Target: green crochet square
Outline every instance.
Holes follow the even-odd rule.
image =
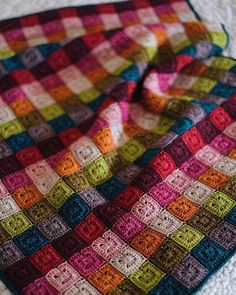
[[[187,250],[189,251],[199,243],[204,237],[204,235],[200,232],[192,227],[186,224],[184,224],[177,230],[173,233],[171,235],[171,239],[173,240],[182,246]]]
[[[12,237],[17,235],[23,232],[32,226],[32,224],[30,220],[21,212],[20,212],[18,213],[17,213],[8,217],[1,221],[1,224],[4,228]]]
[[[9,137],[20,133],[24,131],[25,129],[21,123],[18,119],[14,119],[2,125],[0,125],[0,135],[5,139],[9,138]]]
[[[216,215],[220,217],[224,217],[233,207],[235,204],[235,203],[230,197],[223,193],[219,191],[216,192],[212,194],[212,195],[207,201],[204,205],[205,208],[210,211]]]
[[[69,186],[71,187],[77,192],[83,191],[91,188],[92,187],[85,175],[84,171],[80,170],[68,176],[64,179]]]
[[[45,118],[44,119],[48,121],[53,119],[63,114],[64,114],[64,110],[57,104],[53,104],[47,107],[45,107],[41,109],[40,110],[41,115]]]
[[[230,59],[226,57],[221,56],[216,58],[215,58],[211,66],[211,67],[224,70],[229,70],[234,66],[236,65],[236,61],[232,59]]]
[[[135,272],[130,275],[129,279],[138,287],[146,293],[155,287],[158,283],[165,275],[166,274],[150,262],[146,262],[140,266]]]
[[[75,191],[62,180],[59,180],[53,187],[49,192],[46,197],[49,203],[54,207],[58,209],[58,208],[62,206],[65,202],[74,192]]]
[[[208,34],[209,34],[211,38],[211,41],[214,45],[214,43],[220,47],[223,48],[225,48],[227,45],[228,40],[227,35],[223,32],[219,32],[213,31],[215,32],[209,31]]]
[[[108,179],[112,176],[112,174],[106,161],[103,157],[100,157],[85,167],[84,170],[88,179],[93,185],[97,185],[102,183]]]
[[[93,87],[78,94],[78,96],[83,103],[88,103],[95,100],[97,97],[101,95],[101,94],[97,88]]]
[[[117,68],[116,69],[113,73],[112,71],[112,74],[117,76],[124,72],[127,68],[131,66],[132,64],[130,61],[126,60],[124,60],[121,65]]]
[[[171,127],[172,126],[173,126],[176,121],[175,120],[164,116],[160,116],[160,119],[157,125],[153,130],[152,128],[152,131],[158,134],[162,135],[166,134],[166,133]]]
[[[187,38],[187,35],[186,38],[186,39],[181,41],[181,42],[173,46],[172,47],[173,52],[176,53],[177,53],[181,50],[189,46],[190,44],[191,46],[191,42],[190,39]]]
[[[196,83],[195,82],[192,88],[192,90],[198,91],[206,93],[209,93],[217,83],[217,82],[207,78],[199,78]]]
[[[119,154],[126,160],[132,162],[136,160],[139,157],[145,152],[145,147],[140,143],[137,140],[131,139],[130,140],[126,142],[123,146],[119,148]]]

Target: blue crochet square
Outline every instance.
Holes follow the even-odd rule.
[[[160,152],[160,149],[158,148],[154,149],[149,149],[144,152],[138,159],[134,161],[134,164],[142,167],[145,167],[149,162],[150,161]]]
[[[235,73],[236,73],[236,65],[234,66],[230,69],[230,72]]]
[[[37,46],[37,47],[40,51],[41,53],[44,57],[48,57],[51,54],[56,50],[60,48],[60,44],[58,43],[51,43],[49,44],[45,44]]]
[[[231,97],[234,92],[235,94],[236,88],[219,82],[211,91],[210,94],[223,97],[227,98]]]
[[[70,128],[76,127],[73,121],[67,114],[64,114],[48,122],[52,127],[56,133],[59,133]]]
[[[218,244],[212,240],[210,238],[206,237],[192,250],[192,255],[204,266],[205,266],[208,270],[213,271],[219,267],[226,258],[228,255],[228,251],[227,251],[222,247]]]
[[[201,100],[196,100],[192,101],[196,104],[198,104],[205,112],[207,114],[214,110],[217,106],[218,105],[214,103]]]
[[[48,243],[49,243],[49,241],[39,230],[36,226],[33,226],[21,234],[12,239],[14,240],[13,241],[20,250],[26,255],[30,255],[44,246]]]
[[[170,131],[172,131],[179,135],[183,134],[183,133],[189,129],[194,125],[193,121],[187,118],[182,118],[178,120],[170,129]]]
[[[189,294],[188,289],[180,283],[174,279],[171,275],[168,275],[164,277],[157,286],[148,293],[148,295],[185,295]]]
[[[29,134],[25,130],[25,132],[20,133],[16,135],[12,136],[8,139],[7,138],[7,142],[11,148],[14,152],[17,152],[23,149],[24,148],[28,147],[33,145],[33,141]]]
[[[89,108],[91,108],[94,112],[100,107],[103,102],[107,97],[107,95],[103,94],[99,95],[101,96],[95,97],[97,98],[87,104]]]
[[[80,223],[89,213],[91,210],[90,208],[84,200],[80,198],[78,194],[72,194],[74,195],[70,196],[68,200],[62,205],[58,211],[59,214],[70,227],[73,227]]]
[[[134,65],[129,67],[123,72],[122,72],[121,76],[124,80],[137,82],[138,80],[139,82],[140,77],[139,72],[137,66]]]
[[[6,60],[3,60],[2,62],[8,71],[14,71],[12,70],[22,69],[23,67],[23,66],[18,57],[19,56],[14,56]]]
[[[105,182],[97,186],[96,188],[99,193],[107,199],[109,200],[113,200],[114,197],[122,191],[123,191],[126,186],[125,184],[120,181],[114,176],[113,176]]]
[[[228,222],[233,224],[236,225],[236,207],[235,205],[225,218],[226,222],[227,220]]]
[[[180,51],[178,55],[186,55],[195,57],[196,55],[196,47],[194,45],[190,45]]]

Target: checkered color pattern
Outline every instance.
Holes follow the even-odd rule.
[[[39,295],[88,295],[111,294],[144,295],[185,295],[194,293],[235,251],[236,243],[236,61],[219,55],[227,44],[227,36],[221,26],[200,22],[188,2],[180,0],[135,0],[130,2],[73,8],[65,8],[0,22],[0,261],[1,279],[14,294]]]

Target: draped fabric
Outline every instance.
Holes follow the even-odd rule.
[[[236,250],[236,60],[220,55],[228,43],[227,33],[220,24],[203,23],[186,0],[135,0],[120,3],[58,9],[0,22],[0,261],[1,279],[13,294],[39,295],[74,294],[181,295],[194,293],[204,284],[211,274],[218,270]]]

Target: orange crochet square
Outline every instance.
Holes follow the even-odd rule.
[[[9,42],[9,46],[12,50],[17,52],[18,51],[22,49],[22,48],[26,48],[27,46],[27,42],[24,40],[20,40],[22,41]]]
[[[191,63],[190,65],[183,69],[182,73],[186,75],[199,76],[203,75],[203,73],[207,71],[209,67],[206,65],[198,63]]]
[[[79,163],[77,162],[75,157],[74,156],[71,152],[68,152],[61,157],[59,161],[56,165],[55,169],[57,173],[61,176],[67,176],[76,172],[80,169]]]
[[[102,25],[98,25],[94,26],[86,27],[87,32],[90,33],[94,33],[104,31],[104,26]]]
[[[47,36],[48,41],[51,42],[59,42],[64,39],[66,39],[66,34],[63,32],[56,32],[58,33],[54,33]]]
[[[49,92],[51,95],[55,100],[59,101],[68,97],[72,96],[74,93],[68,89],[65,85],[62,85],[60,86],[50,90]]]
[[[144,102],[146,106],[148,109],[149,110],[158,114],[159,114],[163,111],[165,106],[166,106],[167,102],[166,98],[159,96],[156,95],[150,92],[151,93],[147,93],[146,97]]]
[[[235,149],[231,150],[231,151],[228,156],[231,158],[235,159],[236,161],[236,149]]]
[[[124,25],[125,26],[130,25],[134,25],[138,23],[137,19],[123,18],[122,21]]]
[[[31,102],[32,101],[30,101],[26,99],[20,99],[22,100],[17,100],[11,103],[10,105],[16,116],[21,117],[28,114],[29,113],[35,110],[35,108]]]
[[[119,284],[123,281],[125,277],[113,267],[109,264],[105,264],[95,272],[93,273],[87,278],[89,282],[103,294],[106,294],[116,287]]]
[[[170,14],[165,14],[164,16],[164,14],[159,16],[160,22],[169,23],[175,23],[179,22],[179,20],[178,16],[174,13],[168,13]]]
[[[140,45],[136,44],[132,44],[131,46],[121,52],[120,55],[125,58],[128,58],[137,52],[138,52],[143,48]]]
[[[39,191],[35,185],[30,185],[23,188],[19,189],[14,192],[13,196],[17,204],[22,208],[27,208],[31,206],[40,201],[43,197],[42,193]]]
[[[221,187],[225,182],[229,180],[229,176],[226,175],[218,171],[213,168],[209,168],[205,173],[198,178],[199,181],[215,189],[217,189]]]
[[[86,72],[86,77],[91,80],[94,84],[99,83],[97,82],[101,81],[108,76],[108,72],[106,71],[102,68],[98,68],[92,71]]]
[[[165,239],[165,237],[159,233],[149,228],[147,228],[134,238],[131,243],[132,247],[142,254],[147,257],[153,254],[157,249],[162,244]]]
[[[180,196],[167,207],[168,211],[183,221],[185,221],[189,220],[192,216],[196,214],[196,213],[199,209],[199,206],[193,202],[189,200],[183,196]]]
[[[187,22],[183,24],[187,33],[188,36],[190,37],[194,37],[200,34],[207,32],[206,28],[202,23],[198,22]]]
[[[163,30],[159,28],[157,29],[153,29],[153,31],[155,35],[158,42],[158,46],[165,45],[170,42],[168,40],[168,35],[166,31],[163,28]]]
[[[174,96],[181,96],[185,94],[186,92],[186,90],[185,89],[171,88],[168,90],[168,94]]]
[[[103,154],[107,153],[115,149],[115,145],[112,136],[111,131],[107,128],[106,128],[97,132],[92,138],[94,142],[98,147]]]
[[[133,122],[129,122],[125,124],[124,125],[124,130],[126,134],[130,137],[133,137],[140,133],[144,131],[144,129],[143,129]]]

